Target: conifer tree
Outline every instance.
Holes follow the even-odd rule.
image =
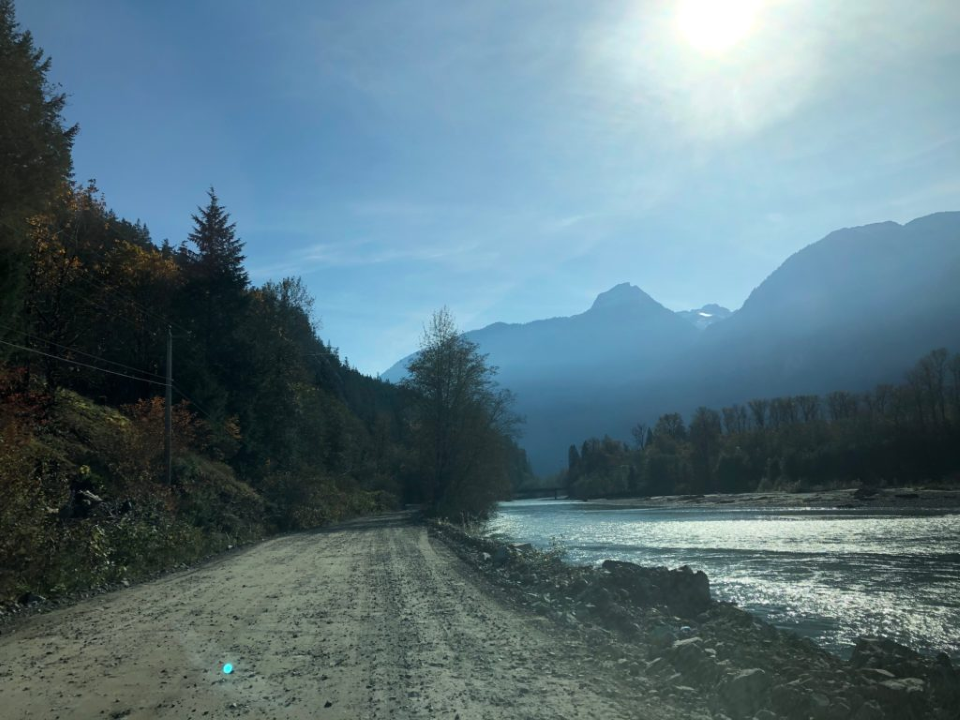
[[[52,62],[34,44],[31,33],[19,29],[12,0],[0,0],[0,133],[0,318],[10,313],[14,295],[22,282],[26,253],[26,222],[28,217],[45,209],[72,172],[71,148],[78,129],[76,125],[67,127],[62,116],[66,96],[47,79]]]
[[[178,258],[186,281],[182,311],[193,331],[191,340],[193,353],[181,365],[181,372],[186,374],[201,397],[214,407],[214,412],[225,411],[230,399],[221,385],[239,386],[249,370],[250,349],[239,331],[249,302],[249,279],[244,266],[243,242],[237,237],[235,225],[212,187],[208,191],[208,202],[193,215],[194,227],[179,249]],[[218,372],[218,380],[213,376],[214,366]]]
[[[212,186],[208,191],[209,200],[206,207],[198,207],[198,213],[192,216],[195,225],[188,237],[188,242],[194,246],[195,250],[185,245],[183,249],[194,263],[199,275],[210,285],[212,290],[245,291],[249,283],[249,278],[243,264],[245,257],[243,253],[243,243],[236,235],[236,223],[230,222],[230,216],[220,202]]]

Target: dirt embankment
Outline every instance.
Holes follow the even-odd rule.
[[[409,516],[393,515],[347,523],[330,531],[277,538],[233,553],[204,566],[21,620],[3,628],[0,637],[0,715],[4,718],[178,718],[378,718],[684,718],[690,716],[653,692],[653,682],[632,677],[618,657],[602,653],[590,639],[569,632],[504,600],[504,591],[487,583]],[[228,661],[235,669],[228,675],[221,670]]]
[[[683,707],[688,717],[770,720],[848,720],[916,720],[960,718],[960,677],[945,654],[930,659],[887,640],[863,637],[848,662],[791,633],[780,631],[734,606],[711,600],[708,579],[702,572],[646,568],[629,563],[606,561],[601,568],[569,566],[550,554],[538,553],[528,546],[510,546],[468,534],[450,525],[436,525],[434,531],[480,572],[522,606],[549,619],[572,636],[587,638],[641,682],[648,684],[659,699]]]

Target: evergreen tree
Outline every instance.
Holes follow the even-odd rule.
[[[244,266],[243,243],[236,235],[236,227],[212,187],[208,191],[208,203],[193,215],[194,227],[185,243],[181,244],[178,255],[185,279],[185,292],[182,297],[181,314],[187,318],[186,324],[192,326],[191,353],[181,367],[181,375],[186,374],[191,386],[197,389],[201,401],[207,400],[217,413],[238,410],[228,406],[230,399],[224,391],[224,386],[243,390],[251,371],[252,351],[249,339],[239,332],[249,301],[249,279]]]
[[[722,428],[720,415],[711,408],[699,407],[691,421],[688,434],[692,452],[691,457],[695,488],[699,493],[714,489],[714,468],[719,457]]]
[[[196,270],[211,286],[210,290],[228,290],[238,293],[246,290],[249,284],[249,278],[243,266],[243,243],[236,235],[236,223],[230,222],[230,216],[220,202],[212,186],[208,191],[209,200],[206,207],[198,207],[198,213],[193,215],[194,227],[187,239],[196,249],[190,249],[185,243],[184,250],[193,262]]]
[[[22,282],[26,258],[26,219],[46,208],[72,171],[71,148],[78,129],[76,125],[67,127],[62,116],[66,96],[47,79],[52,62],[34,44],[30,31],[20,31],[12,0],[0,0],[0,137],[0,319],[11,313],[14,296]]]

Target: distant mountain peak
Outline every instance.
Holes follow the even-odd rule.
[[[657,303],[650,296],[638,287],[626,282],[616,285],[611,289],[599,294],[592,305],[591,310],[611,308],[634,307]]]
[[[703,306],[700,308],[684,311],[678,311],[677,315],[685,319],[698,328],[703,329],[711,325],[726,319],[731,316],[732,312],[728,309],[720,305],[711,303]]]
[[[725,317],[730,315],[731,311],[727,308],[714,303],[713,303],[702,306],[698,311],[699,313],[714,316],[723,316]]]

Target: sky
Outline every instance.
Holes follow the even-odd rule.
[[[73,155],[76,179],[94,178],[117,215],[146,223],[155,241],[182,242],[211,184],[237,223],[253,283],[299,275],[314,295],[321,332],[357,368],[374,376],[414,349],[432,311],[448,305],[462,329],[582,313],[599,292],[630,281],[674,311],[716,302],[734,309],[789,255],[838,228],[960,209],[960,6],[955,0],[629,0],[586,2],[582,0],[365,0],[361,3],[308,0],[17,0],[18,19],[53,60],[51,75],[68,94],[67,120],[81,124]]]

